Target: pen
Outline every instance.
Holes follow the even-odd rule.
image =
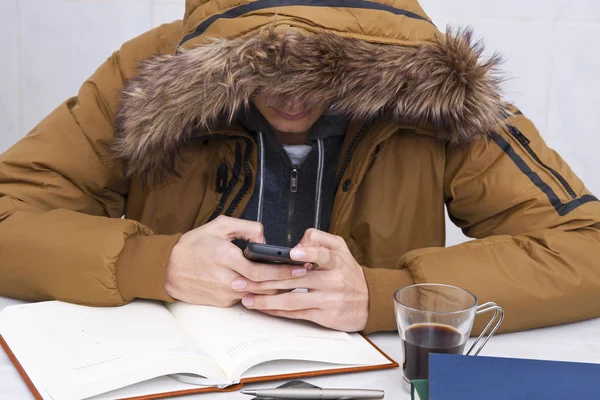
[[[348,389],[332,389],[310,388],[281,388],[279,389],[270,389],[244,390],[240,393],[260,397],[286,399],[317,399],[321,400],[340,399],[384,399],[384,391],[380,390]]]

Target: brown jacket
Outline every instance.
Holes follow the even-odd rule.
[[[171,300],[164,291],[165,266],[171,250],[180,235],[221,214],[239,217],[251,194],[257,161],[256,143],[233,120],[236,112],[256,90],[330,105],[333,110],[353,115],[344,145],[330,231],[344,238],[364,271],[370,293],[370,315],[367,331],[395,329],[392,295],[395,290],[413,282],[449,283],[469,289],[483,301],[495,301],[507,311],[502,331],[520,330],[600,316],[600,204],[560,157],[547,147],[532,123],[517,110],[500,102],[494,70],[497,60],[480,61],[481,49],[472,43],[468,31],[442,36],[414,0],[375,1],[321,0],[302,7],[297,0],[214,1],[188,0],[184,20],[162,26],[124,44],[84,83],[78,95],[66,101],[0,158],[0,295],[32,300],[54,299],[99,306],[121,305],[136,298]],[[444,205],[455,223],[475,241],[444,249]],[[224,161],[232,172],[236,163],[242,167],[237,175],[230,172],[231,191],[216,191],[216,168]]]

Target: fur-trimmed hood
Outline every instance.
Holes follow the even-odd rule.
[[[433,40],[411,45],[395,45],[370,42],[325,31],[311,34],[294,29],[278,30],[267,27],[249,36],[213,39],[199,46],[170,55],[157,56],[142,63],[139,75],[127,83],[117,115],[118,136],[113,148],[116,155],[127,164],[127,176],[151,177],[158,172],[161,177],[175,172],[177,159],[182,149],[198,132],[207,131],[234,120],[238,112],[247,105],[254,94],[262,92],[281,98],[327,106],[333,112],[342,113],[354,119],[368,119],[384,111],[394,116],[399,122],[430,127],[440,138],[453,143],[460,143],[493,131],[506,116],[499,88],[500,80],[496,73],[499,57],[481,60],[483,49],[480,43],[474,43],[469,29],[439,35]]]

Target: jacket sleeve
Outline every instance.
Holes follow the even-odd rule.
[[[523,330],[578,321],[600,316],[600,204],[557,153],[547,147],[534,125],[518,111],[507,123],[487,140],[478,140],[464,148],[447,148],[445,180],[445,196],[450,217],[468,237],[476,239],[450,248],[430,248],[414,250],[404,255],[400,261],[395,281],[406,280],[407,271],[415,283],[445,283],[471,290],[481,303],[493,301],[505,309],[505,317],[500,332]],[[369,320],[368,332],[394,328],[393,314],[383,315],[379,313]],[[479,333],[491,316],[485,314],[476,319],[473,335]]]
[[[177,28],[174,24],[149,32],[125,44],[107,60],[81,88],[77,96],[68,100],[54,111],[26,136],[0,157],[0,295],[34,301],[52,299],[91,305],[119,305],[138,297],[171,300],[164,290],[165,271],[169,255],[179,236],[159,236],[138,222],[122,218],[128,185],[123,181],[121,167],[111,161],[106,148],[113,138],[113,116],[124,81],[133,75],[138,61],[160,50],[160,37]]]

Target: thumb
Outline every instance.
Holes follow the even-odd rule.
[[[214,229],[213,233],[217,236],[228,241],[231,241],[235,239],[242,239],[251,242],[265,243],[263,224],[259,223],[260,222],[250,221],[228,217],[219,217],[214,220]]]

